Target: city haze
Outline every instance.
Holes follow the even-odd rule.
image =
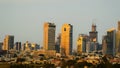
[[[43,26],[44,22],[48,22],[55,23],[56,25],[56,35],[61,32],[61,26],[65,23],[69,23],[73,25],[73,47],[75,47],[77,38],[79,34],[80,33],[89,34],[89,30],[90,32],[91,30],[92,23],[95,23],[97,26],[98,36],[98,40],[101,44],[102,36],[102,35],[106,34],[106,30],[113,27],[117,28],[117,23],[120,19],[120,10],[119,6],[120,1],[118,0],[78,0],[22,0],[18,1],[14,0],[0,0],[0,41],[3,41],[5,36],[6,35],[10,34],[15,36],[15,42],[17,41],[21,41],[22,43],[28,41],[37,43],[41,45],[43,45]]]

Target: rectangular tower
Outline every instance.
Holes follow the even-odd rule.
[[[55,33],[56,27],[54,23],[45,22],[44,25],[44,49],[47,50],[55,50]]]
[[[116,39],[116,30],[113,28],[107,31],[107,41],[106,39],[107,45],[107,49],[106,54],[111,55],[113,55],[114,57],[115,53],[115,47],[116,43],[115,45]]]
[[[102,38],[102,51],[103,55],[106,55],[107,53],[107,35],[104,35]]]
[[[13,49],[14,45],[14,36],[10,35],[6,35],[5,39],[4,40],[3,46],[3,50],[8,50]]]
[[[61,50],[61,55],[63,56],[67,56],[72,54],[72,44],[73,36],[72,38],[73,32],[73,26],[70,24],[64,24],[62,27],[62,28],[61,32],[62,30],[61,35],[61,48],[60,46]]]
[[[92,24],[92,31],[89,32],[90,40],[90,42],[97,42],[98,38],[97,37],[98,32],[96,30],[96,25],[94,24]]]
[[[15,49],[18,51],[22,50],[21,49],[21,42],[16,42],[15,45]]]
[[[118,21],[118,28],[116,34],[116,54],[119,55],[120,55],[120,21]]]
[[[88,37],[88,36],[84,34],[80,34],[77,40],[77,53],[80,54],[87,52],[86,51],[86,44]]]
[[[58,36],[55,44],[55,48],[57,53],[60,53],[60,44],[61,38],[61,34],[58,34]]]
[[[3,42],[0,42],[0,52],[2,50]]]

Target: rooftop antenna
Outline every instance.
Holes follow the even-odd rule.
[[[92,24],[95,25],[96,25],[96,19],[93,19]]]
[[[95,22],[96,24],[96,19],[93,19],[92,27],[92,31],[96,31],[96,25]]]
[[[50,22],[52,23],[56,23],[54,21],[54,18],[50,18]]]

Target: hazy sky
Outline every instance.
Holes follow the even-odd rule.
[[[89,34],[89,32],[91,29],[91,27],[92,23],[96,23],[97,27],[97,30],[99,34],[99,41],[101,44],[102,35],[106,34],[106,30],[107,30],[113,27],[117,28],[117,23],[119,19],[120,21],[120,0],[0,0],[0,41],[2,42],[6,34],[14,35],[15,37],[15,43],[16,41],[20,41],[23,43],[27,41],[27,40],[31,42],[35,42],[39,44],[43,45],[43,23],[46,22],[51,22],[55,23],[57,27],[56,30],[56,35],[61,32],[61,26],[65,23],[69,23],[73,25],[74,32],[73,35],[74,39],[73,40],[73,45],[75,48],[76,40],[77,38],[79,33]]]

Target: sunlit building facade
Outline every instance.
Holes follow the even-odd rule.
[[[84,34],[80,34],[78,37],[77,42],[77,54],[81,54],[86,52],[86,44],[88,37],[88,36]]]
[[[97,35],[98,37],[98,32],[96,30],[96,25],[94,24],[92,24],[92,31],[89,32],[90,40],[92,42],[97,42],[98,40]]]
[[[119,55],[120,55],[120,21],[118,21],[118,28],[116,34],[116,54]]]
[[[70,24],[63,24],[61,32],[61,45],[60,48],[62,57],[63,56],[67,56],[72,54],[72,50],[73,36],[73,26]]]
[[[6,35],[3,43],[3,50],[8,50],[13,49],[14,45],[14,36],[10,35]]]
[[[56,25],[53,23],[45,22],[44,25],[44,35],[43,33],[44,37],[44,49],[47,50],[55,50],[55,37]]]
[[[90,51],[89,49],[90,52],[95,51],[97,51],[98,47],[98,32],[96,30],[96,25],[94,24],[92,24],[92,28],[90,32],[89,31],[89,35],[90,47]]]

